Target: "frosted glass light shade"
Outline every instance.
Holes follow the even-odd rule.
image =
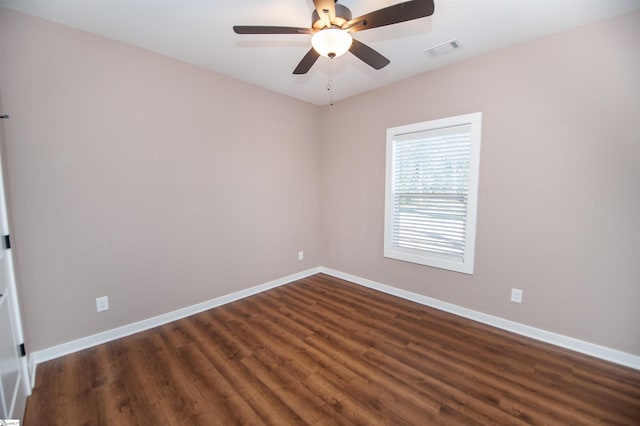
[[[331,29],[325,29],[320,31],[313,35],[312,40],[312,45],[318,54],[325,57],[337,57],[347,52],[351,46],[352,42],[352,36],[347,32],[340,29],[333,28]]]

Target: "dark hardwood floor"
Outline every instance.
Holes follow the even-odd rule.
[[[640,425],[640,371],[625,368],[532,340],[324,275],[316,275],[176,322],[42,364],[38,368],[36,386],[27,406],[24,425],[296,425],[300,424],[337,425],[475,425],[507,425],[528,424],[577,425],[609,424]]]

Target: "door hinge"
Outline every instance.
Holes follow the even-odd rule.
[[[23,344],[22,342],[19,346],[20,355],[21,357],[25,357],[26,355],[26,351],[24,342]]]
[[[11,248],[11,244],[10,235],[8,234],[9,235],[4,235],[4,243],[5,249],[9,249]]]
[[[0,115],[0,119],[8,119],[11,117],[7,114],[3,115]]]

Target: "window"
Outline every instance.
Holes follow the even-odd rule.
[[[481,128],[481,112],[386,129],[387,131],[384,256],[405,261],[471,274],[473,273]]]

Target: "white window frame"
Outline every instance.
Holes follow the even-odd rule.
[[[482,112],[473,113],[418,123],[395,127],[387,129],[386,152],[385,218],[384,228],[384,257],[450,270],[473,275],[474,265],[478,190],[481,135]],[[394,144],[396,139],[418,132],[425,132],[460,125],[471,125],[471,143],[467,200],[464,252],[464,257],[461,262],[443,258],[427,250],[409,249],[392,244],[392,226],[394,218],[393,199],[393,186],[395,177],[394,164]]]

